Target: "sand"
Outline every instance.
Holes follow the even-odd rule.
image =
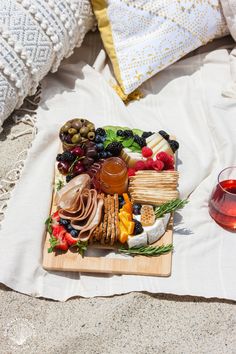
[[[171,295],[153,295],[141,293],[134,293],[106,298],[96,298],[88,299],[76,298],[63,303],[33,298],[7,289],[4,285],[0,285],[0,312],[0,354],[21,353],[28,354],[58,354],[62,353],[75,354],[116,354],[120,353],[131,354],[157,354],[161,353],[174,354],[206,353],[213,354],[236,353],[236,311],[235,302],[215,299],[208,300],[203,298],[186,296],[182,297]],[[0,136],[0,178],[4,176],[14,165],[17,154],[28,146],[31,140],[31,136],[27,135],[11,140],[11,133],[25,130],[25,124],[14,125],[10,119],[4,125],[4,131]]]

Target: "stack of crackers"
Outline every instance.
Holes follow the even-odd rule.
[[[118,216],[119,210],[119,205],[118,194],[113,194],[115,195],[105,195],[107,196],[102,195],[102,197],[104,201],[103,213],[100,224],[97,226],[93,234],[93,239],[104,245],[105,244],[110,245],[114,245],[114,243],[118,240],[119,234],[119,220]]]
[[[135,176],[131,177],[129,185],[129,192],[133,203],[142,203],[154,205],[159,205],[178,198],[178,193],[177,188],[178,184],[179,174],[177,171],[162,171],[160,172],[149,170],[136,171]]]

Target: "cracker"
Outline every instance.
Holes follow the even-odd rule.
[[[116,235],[116,231],[115,226],[116,222],[115,207],[115,195],[110,199],[112,199],[111,212],[111,235],[110,244],[113,245],[115,241]]]
[[[107,226],[106,239],[106,243],[110,243],[111,230],[112,216],[112,199],[113,199],[111,195],[109,195],[107,196],[108,200],[108,211]]]

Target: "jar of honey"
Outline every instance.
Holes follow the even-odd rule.
[[[118,157],[112,157],[107,159],[106,159],[102,165],[99,175],[101,190],[106,193],[109,194],[114,194],[116,193],[121,194],[127,192],[128,184],[128,178],[127,169],[126,165],[124,161]]]

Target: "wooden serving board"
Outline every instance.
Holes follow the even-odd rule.
[[[82,272],[95,273],[123,274],[138,275],[146,275],[167,277],[171,275],[172,259],[172,252],[167,253],[169,254],[154,257],[138,256],[126,256],[122,254],[119,254],[119,258],[106,257],[100,253],[103,249],[106,253],[113,252],[117,249],[114,247],[102,245],[89,245],[88,250],[83,257],[75,251],[69,249],[67,252],[58,251],[56,252],[48,253],[50,234],[47,232],[45,236],[45,241],[43,249],[43,261],[42,265],[45,270],[54,271]],[[173,243],[173,217],[171,217],[166,232],[153,246],[159,246]],[[54,189],[52,199],[51,214],[57,210],[57,207],[54,202],[56,192]],[[55,181],[58,174],[57,170],[55,167]]]
[[[101,249],[104,249],[108,252],[114,252],[116,249],[108,246],[93,245],[89,246],[89,251],[85,253],[84,257],[83,257],[75,251],[69,250],[65,253],[61,251],[50,253],[48,253],[50,235],[47,231],[43,251],[43,268],[47,270],[56,271],[86,272],[97,273],[124,274],[142,275],[161,276],[166,277],[171,275],[172,251],[167,254],[155,257],[137,256],[132,257],[112,258],[96,255],[96,253],[100,253]],[[173,240],[173,218],[171,218],[166,232],[154,245],[171,244]],[[54,203],[54,196],[51,211],[52,214],[56,210],[56,206]]]

